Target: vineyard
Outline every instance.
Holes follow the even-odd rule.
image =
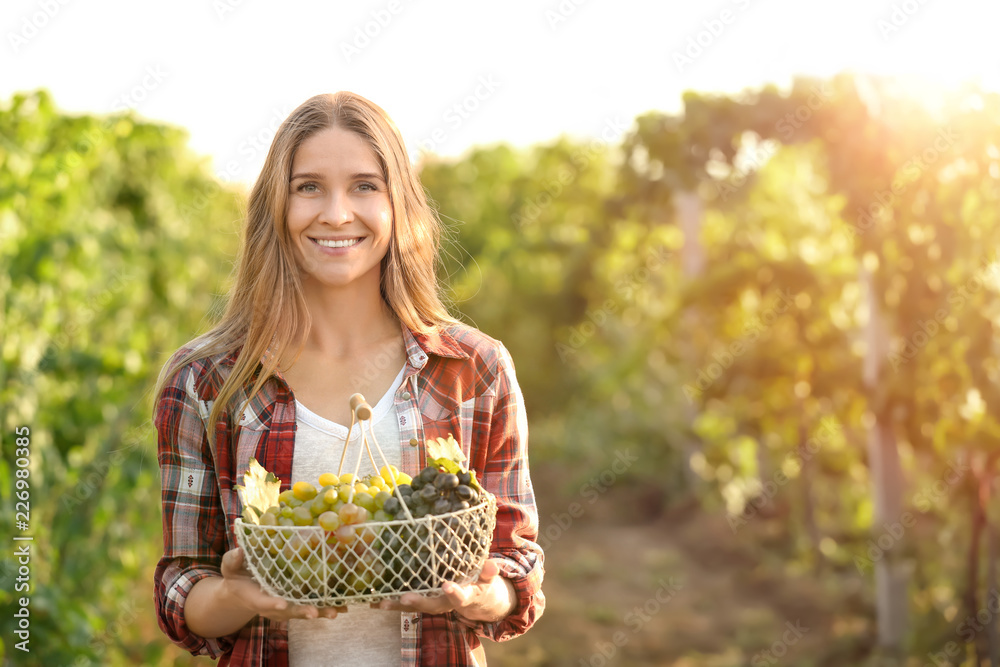
[[[1000,349],[994,323],[1000,321],[1000,96],[970,88],[930,106],[905,94],[889,79],[843,75],[726,95],[686,92],[680,114],[649,112],[590,141],[561,136],[523,150],[500,144],[474,148],[458,159],[423,158],[420,176],[447,229],[442,270],[454,314],[504,342],[514,359],[530,417],[532,469],[546,557],[547,613],[525,637],[486,648],[492,665],[553,665],[994,665],[1000,664],[1000,585],[997,580],[1000,474]],[[206,158],[191,152],[185,132],[126,113],[106,117],[64,114],[46,91],[36,91],[0,102],[0,222],[3,443],[0,498],[14,508],[18,462],[26,457],[30,495],[32,660],[53,665],[203,664],[170,644],[155,625],[151,574],[161,551],[160,496],[151,393],[159,368],[177,347],[207,329],[222,310],[234,260],[245,193],[216,179]],[[17,665],[17,561],[8,553],[0,571],[4,660]],[[30,428],[30,457],[15,454],[15,429]],[[23,531],[7,511],[0,522],[9,536]]]

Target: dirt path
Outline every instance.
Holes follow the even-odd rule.
[[[620,494],[608,494],[553,541],[547,548],[545,589],[548,603],[544,616],[528,634],[511,642],[486,645],[490,666],[509,667],[564,665],[674,665],[678,667],[727,667],[769,665],[858,665],[858,637],[870,632],[862,617],[853,618],[843,607],[853,594],[849,587],[861,584],[848,575],[832,590],[827,590],[808,572],[795,572],[766,552],[755,553],[748,526],[735,535],[723,517],[693,511],[677,512],[648,523],[626,525],[614,520],[615,509],[637,501],[625,490]],[[551,514],[567,509],[569,501],[539,498],[544,527],[552,521]],[[818,662],[814,656],[831,654],[831,649],[839,654],[835,661]],[[839,581],[826,572],[822,581]]]

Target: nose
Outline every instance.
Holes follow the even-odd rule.
[[[332,225],[342,225],[350,222],[353,218],[353,210],[350,199],[346,193],[332,192],[326,200],[325,205],[321,212],[321,222],[325,222]]]

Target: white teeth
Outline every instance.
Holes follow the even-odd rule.
[[[333,248],[340,248],[353,246],[360,242],[361,239],[354,238],[356,239],[342,240],[335,240],[315,239],[316,243],[324,247]]]

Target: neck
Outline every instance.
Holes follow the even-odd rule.
[[[359,354],[388,339],[397,339],[401,334],[401,325],[378,291],[377,272],[373,288],[370,283],[365,290],[356,284],[343,289],[334,289],[309,282],[303,286],[306,305],[311,317],[312,325],[305,339],[305,348],[326,356],[341,358],[355,357]]]

